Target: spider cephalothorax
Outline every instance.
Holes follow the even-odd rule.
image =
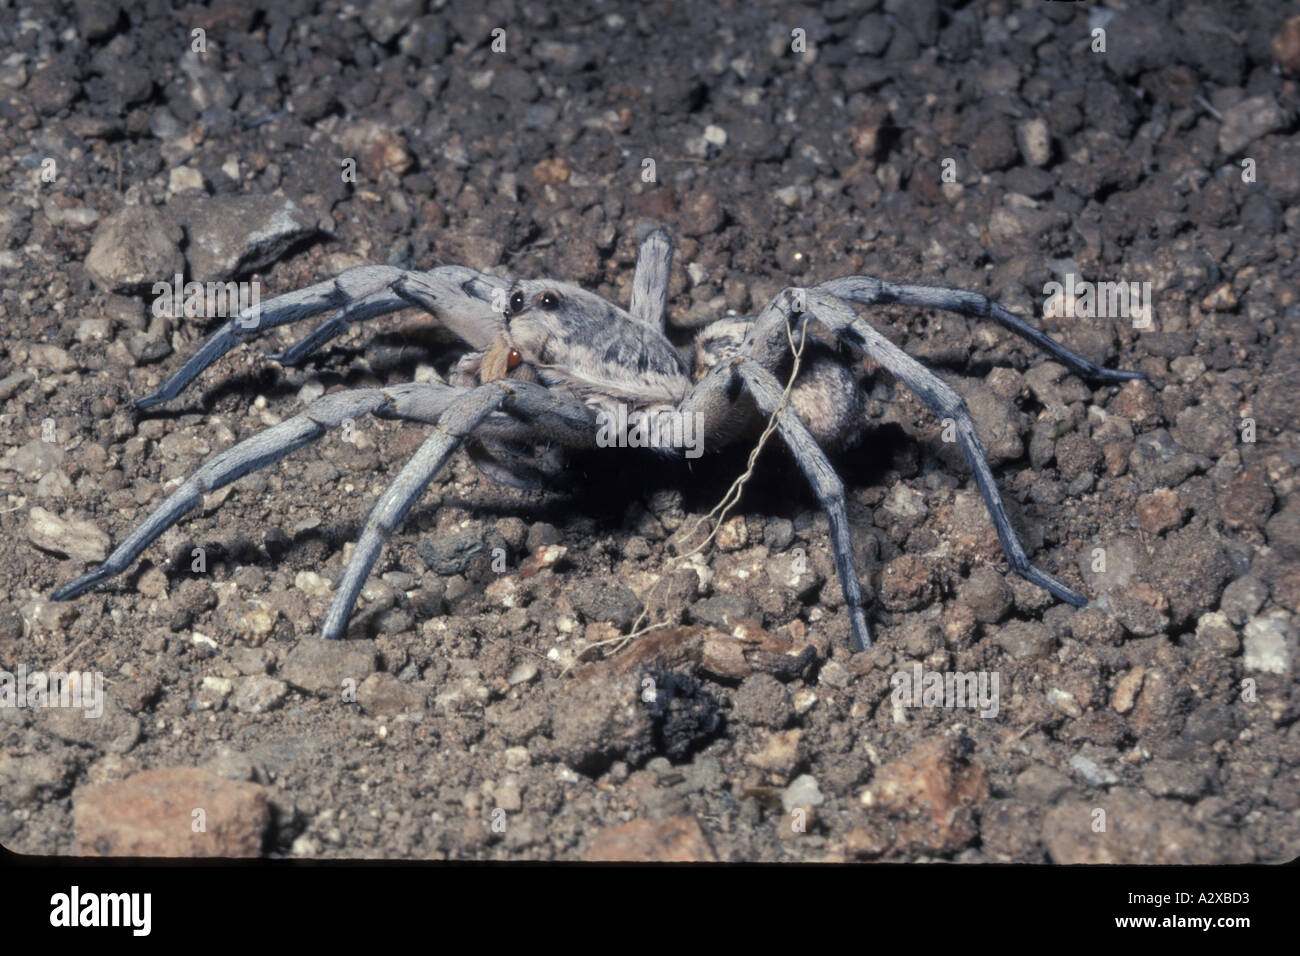
[[[940,417],[951,420],[1012,569],[1072,605],[1085,599],[1029,562],[1008,518],[964,402],[951,387],[872,328],[853,306],[892,303],[938,308],[997,322],[1054,355],[1076,373],[1105,383],[1140,378],[1140,373],[1103,369],[1069,351],[983,295],[923,286],[899,285],[866,276],[849,276],[803,290],[785,290],[755,317],[722,319],[700,330],[689,361],[664,333],[672,245],[665,232],[653,231],[641,244],[627,311],[574,285],[547,280],[506,281],[456,265],[415,273],[384,266],[366,266],[262,304],[255,319],[243,314],[227,321],[159,390],[135,403],[143,410],[175,397],[209,365],[247,337],[310,315],[337,310],[324,324],[274,359],[294,365],[356,322],[416,305],[435,316],[470,348],[444,382],[423,382],[336,392],[315,400],[303,412],[237,444],[210,459],[119,545],[102,565],[54,592],[55,599],[72,599],[129,567],[147,546],[210,492],[309,443],[345,421],[370,414],[431,424],[430,434],[373,508],[339,584],[323,629],[326,638],[339,638],[384,543],[453,452],[463,446],[486,475],[500,481],[531,488],[540,481],[538,448],[638,447],[604,440],[612,422],[635,425],[663,454],[693,454],[681,438],[697,431],[679,425],[698,423],[705,451],[752,439],[765,421],[773,421],[829,518],[829,544],[838,571],[856,647],[871,643],[850,542],[843,486],[823,451],[857,436],[862,419],[860,388],[834,343],[869,356],[913,391]],[[828,344],[814,341],[787,396],[783,376],[791,367],[791,344],[811,329]]]
[[[538,370],[540,380],[549,387],[563,387],[583,395],[616,399],[637,406],[680,402],[691,388],[690,370],[684,359],[659,328],[635,320],[628,312],[579,287],[551,282],[521,280],[513,285],[506,316],[507,336],[521,354],[525,363]]]

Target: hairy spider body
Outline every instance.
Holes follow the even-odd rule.
[[[613,414],[655,423],[686,414],[701,422],[709,451],[752,437],[771,420],[828,515],[830,543],[857,648],[872,643],[852,555],[843,486],[822,449],[851,441],[861,427],[861,388],[832,349],[808,339],[812,349],[788,391],[782,380],[792,363],[791,343],[814,330],[869,356],[913,391],[940,417],[951,419],[1012,569],[1077,607],[1086,599],[1031,564],[1008,518],[964,401],[951,387],[872,328],[851,306],[896,303],[936,308],[993,320],[1055,356],[1076,373],[1106,383],[1142,377],[1139,373],[1100,369],[980,294],[931,287],[898,285],[866,276],[849,276],[806,289],[786,289],[755,317],[720,320],[701,330],[690,363],[663,333],[673,244],[659,229],[641,242],[627,311],[574,285],[547,280],[507,281],[457,265],[415,273],[384,266],[362,266],[323,283],[277,297],[225,322],[159,390],[135,403],[144,410],[174,398],[206,368],[238,343],[273,327],[333,309],[335,315],[275,359],[286,365],[297,364],[352,324],[413,305],[427,310],[470,347],[443,382],[414,383],[334,392],[311,402],[304,411],[217,454],[179,487],[96,568],[53,592],[56,600],[72,599],[127,569],[148,545],[214,490],[365,414],[430,424],[430,433],[373,508],[335,593],[322,633],[328,639],[342,636],[358,596],[386,541],[454,451],[462,446],[489,478],[520,487],[538,487],[546,471],[544,447],[587,448],[598,446],[601,424]],[[681,433],[655,427],[659,452],[681,455],[683,448],[662,437]]]

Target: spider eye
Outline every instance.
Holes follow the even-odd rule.
[[[540,301],[541,307],[551,312],[559,308],[560,302],[559,296],[553,292],[546,292],[541,296]]]
[[[522,362],[522,357],[520,353],[517,349],[511,348],[508,353],[506,362],[508,370],[512,370],[518,367]]]
[[[510,298],[509,305],[511,313],[517,313],[523,310],[525,303],[524,293],[516,291]]]

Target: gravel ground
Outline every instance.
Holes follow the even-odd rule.
[[[1298,3],[830,2],[822,5],[451,2],[77,3],[0,5],[0,309],[8,334],[0,345],[0,668],[102,672],[104,713],[0,707],[0,840],[14,851],[467,859],[908,860],[1207,863],[1286,860],[1300,849],[1300,696],[1294,683],[1300,584],[1300,464]],[[155,281],[261,278],[264,299],[371,261],[415,268],[451,261],[504,275],[565,278],[626,303],[638,238],[656,224],[677,236],[670,332],[680,344],[712,317],[756,312],[780,288],[854,273],[968,289],[999,300],[1093,360],[1147,373],[1148,382],[1093,388],[993,324],[920,309],[874,309],[874,324],[964,393],[1032,559],[1095,600],[1078,611],[1010,575],[966,466],[922,404],[885,375],[859,364],[869,426],[859,447],[838,455],[877,646],[853,654],[824,520],[783,451],[772,447],[714,544],[684,563],[682,537],[745,467],[745,448],[679,468],[608,451],[575,459],[554,491],[527,493],[496,486],[458,455],[387,547],[345,641],[317,639],[332,588],[367,510],[423,436],[419,427],[367,421],[212,495],[119,580],[70,604],[45,597],[101,557],[205,459],[336,387],[387,383],[443,373],[454,354],[429,317],[410,311],[355,328],[297,370],[265,359],[303,327],[236,349],[166,408],[136,415],[129,406],[177,368],[215,323],[153,314]],[[1045,284],[1066,278],[1150,283],[1154,319],[1043,317]],[[997,679],[996,713],[898,700],[896,675],[933,673]],[[660,629],[611,654],[646,605]]]

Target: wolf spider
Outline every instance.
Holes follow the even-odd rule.
[[[485,475],[514,486],[535,487],[540,481],[538,446],[595,448],[600,429],[623,406],[624,420],[665,426],[651,429],[652,445],[665,454],[683,454],[671,441],[673,416],[699,415],[711,450],[753,438],[766,422],[773,423],[828,516],[830,542],[857,649],[872,643],[850,542],[843,484],[823,452],[856,434],[861,420],[861,388],[835,349],[817,346],[788,392],[781,379],[793,366],[792,345],[810,323],[870,358],[918,395],[935,414],[952,422],[1011,569],[1075,607],[1086,599],[1031,563],[1008,518],[964,400],[950,386],[875,330],[852,306],[893,303],[939,309],[996,322],[1061,360],[1072,372],[1101,383],[1143,378],[1140,373],[1101,368],[1062,346],[983,295],[934,287],[898,284],[856,274],[805,289],[785,288],[755,317],[714,321],[697,335],[691,362],[664,335],[672,244],[667,234],[656,229],[640,245],[627,311],[577,286],[550,280],[505,280],[457,265],[416,272],[382,265],[351,268],[334,279],[282,295],[227,321],[158,390],[134,403],[143,410],[173,399],[207,367],[243,340],[277,326],[335,309],[328,321],[273,359],[288,367],[300,362],[353,324],[414,305],[426,310],[470,348],[443,381],[337,391],[312,401],[303,412],[219,452],[180,486],[96,568],[53,592],[54,600],[73,599],[128,568],[149,544],[200,502],[203,496],[366,414],[428,424],[430,433],[371,511],[323,623],[324,638],[339,638],[385,542],[455,450],[463,445]]]

